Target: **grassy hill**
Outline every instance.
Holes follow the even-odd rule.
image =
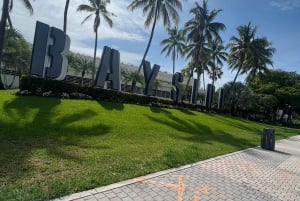
[[[11,91],[0,91],[0,200],[45,200],[84,190],[161,170],[194,162],[216,156],[259,145],[262,128],[271,126],[214,114],[208,114],[183,110],[163,109],[117,103],[36,97],[18,97],[13,95]],[[300,130],[286,128],[274,127],[276,131],[276,138],[279,139],[300,133]]]

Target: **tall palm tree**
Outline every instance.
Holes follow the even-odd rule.
[[[9,17],[9,11],[11,11],[13,7],[13,0],[3,0],[2,12],[0,24],[0,66],[1,68],[2,55],[4,43],[4,39],[6,23]],[[31,12],[29,13],[33,13],[33,9],[29,0],[22,0],[22,1],[27,9]],[[0,89],[3,89],[4,87],[4,86],[1,79],[1,71],[0,74]]]
[[[67,28],[67,17],[68,13],[69,3],[70,0],[66,0],[64,12],[64,22],[63,29],[66,34]]]
[[[228,61],[229,61],[229,69],[238,70],[232,83],[235,83],[238,76],[241,74],[249,73],[247,80],[250,81],[257,73],[261,73],[267,70],[267,65],[272,65],[272,61],[271,59],[275,50],[275,49],[271,47],[272,44],[265,38],[256,38],[256,33],[257,29],[255,25],[254,28],[249,21],[248,25],[242,25],[237,28],[238,33],[238,37],[231,37],[230,42],[228,46],[230,50]]]
[[[268,38],[258,38],[253,41],[252,49],[251,54],[249,60],[250,64],[250,68],[245,69],[246,73],[248,74],[246,78],[246,82],[251,82],[254,78],[257,75],[262,76],[264,72],[268,71],[268,65],[273,65],[272,57],[274,52],[277,51],[272,47],[272,43],[271,43],[266,39]]]
[[[96,69],[96,55],[97,51],[98,33],[98,29],[100,25],[101,19],[100,17],[101,15],[111,28],[113,26],[113,22],[111,18],[110,17],[115,15],[106,9],[107,4],[110,3],[110,0],[88,0],[90,5],[84,4],[78,6],[77,11],[81,11],[90,12],[92,13],[86,17],[82,22],[81,24],[82,24],[92,17],[93,14],[95,14],[94,25],[93,23],[93,28],[95,35],[94,57],[93,63],[94,61],[94,67],[92,73],[92,78],[94,81],[94,77]]]
[[[208,46],[210,50],[211,59],[208,65],[209,65],[210,69],[209,70],[209,75],[212,80],[212,84],[213,86],[216,80],[221,78],[221,76],[223,73],[222,71],[223,61],[226,61],[228,56],[227,52],[223,51],[225,50],[225,48],[222,44],[222,41],[217,39],[208,43]]]
[[[247,67],[249,70],[250,61],[249,59],[252,51],[254,50],[252,46],[255,36],[257,29],[257,28],[252,26],[250,21],[247,25],[242,25],[237,27],[238,37],[234,36],[230,38],[230,43],[228,44],[229,52],[228,62],[229,64],[229,69],[236,70],[237,70],[237,72],[234,78],[233,83],[234,84],[235,83],[237,78],[240,74],[240,73],[244,73],[247,72]]]
[[[187,36],[188,44],[186,49],[187,51],[187,56],[192,58],[195,64],[194,67],[203,68],[195,70],[200,74],[204,72],[202,70],[207,69],[208,55],[208,50],[207,46],[208,42],[214,39],[221,39],[219,32],[225,30],[226,26],[222,23],[214,21],[216,17],[222,10],[216,10],[208,11],[208,0],[204,0],[201,7],[196,1],[196,6],[189,11],[194,17],[185,24],[185,31],[187,32]],[[200,79],[200,75],[197,75],[197,79]],[[187,82],[186,89],[189,84]]]
[[[145,27],[149,27],[152,22],[152,25],[150,37],[144,54],[140,65],[137,72],[139,73],[141,69],[143,63],[146,57],[150,47],[154,33],[157,21],[158,20],[162,18],[163,22],[163,25],[167,28],[169,28],[171,24],[171,21],[175,23],[177,25],[179,20],[179,16],[177,10],[182,10],[182,5],[180,0],[133,0],[133,2],[129,4],[128,9],[132,10],[133,11],[139,8],[143,9],[143,15],[147,15],[145,23],[144,22]],[[132,88],[135,86],[136,82],[134,79],[132,82]]]
[[[170,56],[170,54],[172,55],[173,69],[173,76],[175,73],[175,59],[178,58],[178,54],[179,54],[184,57],[185,41],[186,41],[183,30],[178,30],[176,26],[175,27],[171,29],[169,27],[167,30],[169,37],[169,38],[162,40],[160,44],[164,47],[163,48],[161,52],[162,53],[166,52],[166,56]]]

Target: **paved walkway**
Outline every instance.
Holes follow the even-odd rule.
[[[202,201],[207,200],[211,201],[218,200],[254,201],[258,200],[267,201],[277,201],[281,200],[288,201],[300,201],[300,135],[287,139],[276,142],[275,151],[262,150],[261,148],[253,148],[203,161],[176,169],[172,169],[122,182],[67,196],[56,200],[93,201],[99,200],[100,201]]]

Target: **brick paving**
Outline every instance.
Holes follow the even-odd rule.
[[[245,150],[207,160],[175,169],[168,170],[149,175],[102,187],[56,199],[54,201],[65,201],[69,200],[76,201],[216,201],[214,200],[227,201],[235,200],[238,201],[278,201],[282,200],[287,201],[300,201],[300,135],[276,142],[275,151],[264,150],[258,147]]]

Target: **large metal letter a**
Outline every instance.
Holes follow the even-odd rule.
[[[95,83],[95,87],[105,88],[106,86],[105,85],[107,81],[110,82],[111,86],[112,89],[120,91],[121,87],[120,82],[120,55],[119,51],[110,48],[106,46],[105,45],[102,55],[101,60],[98,71],[96,77]]]

